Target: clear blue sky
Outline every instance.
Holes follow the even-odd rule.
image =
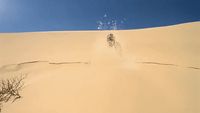
[[[162,26],[195,21],[200,21],[200,0],[0,0],[0,32],[16,32],[39,31],[47,31],[70,30],[97,30],[97,22],[106,14],[110,17],[118,21],[118,22],[122,20],[125,22],[120,24],[120,29],[136,29],[141,28]]]

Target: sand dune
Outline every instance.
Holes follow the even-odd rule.
[[[13,103],[6,104],[3,108],[3,113],[200,113],[200,38],[200,22],[193,22],[179,25],[164,27],[137,30],[109,31],[77,31],[55,32],[22,33],[0,34],[0,77],[1,79],[13,76],[27,75],[25,82],[25,87],[22,93],[23,98]],[[117,47],[109,47],[106,38],[109,33],[113,33],[118,43]]]

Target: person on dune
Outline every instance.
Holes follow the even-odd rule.
[[[115,38],[113,34],[111,33],[107,36],[107,40],[109,47],[111,47],[115,46]]]

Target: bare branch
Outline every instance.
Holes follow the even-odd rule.
[[[23,80],[27,77],[25,76],[21,76],[19,77],[15,77],[3,80],[0,81],[0,113],[2,108],[3,103],[10,102],[8,101],[14,102],[19,99],[21,98],[21,96],[19,92],[21,91],[24,85],[24,84]]]

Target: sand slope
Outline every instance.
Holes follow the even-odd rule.
[[[200,26],[200,22],[193,22],[174,26],[135,30],[113,31],[104,31],[54,32],[24,33],[0,34],[0,78],[6,78],[12,76],[18,76],[22,74],[27,74],[26,85],[22,93],[23,98],[12,104],[10,103],[4,106],[3,113],[199,113],[200,111]],[[109,33],[113,33],[120,45],[115,48],[107,47],[106,37]]]

